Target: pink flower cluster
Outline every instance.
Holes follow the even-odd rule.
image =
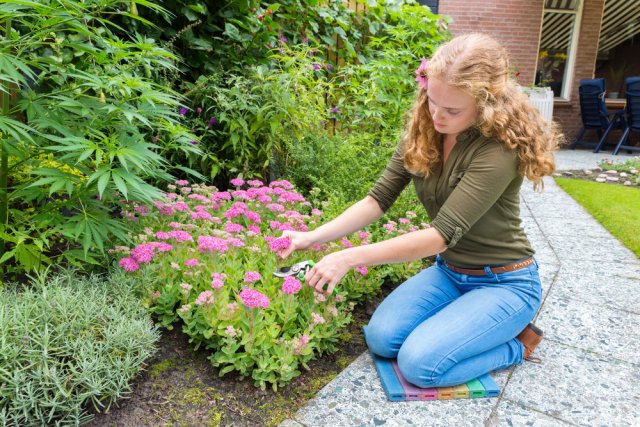
[[[218,237],[210,236],[198,236],[198,246],[197,250],[202,253],[211,252],[217,252],[224,253],[228,248],[228,244],[226,240]]]
[[[293,348],[293,354],[299,355],[307,346],[309,342],[310,338],[306,335],[303,335],[294,341]]]
[[[240,292],[239,296],[241,300],[244,305],[250,308],[258,307],[259,308],[268,308],[270,301],[268,297],[260,292],[250,288],[245,288]]]
[[[210,290],[206,290],[206,291],[201,292],[196,299],[194,303],[198,306],[205,305],[210,305],[214,303],[214,299],[213,294]]]
[[[278,252],[285,249],[289,248],[291,245],[291,241],[289,238],[285,237],[281,237],[270,241],[269,244],[271,251]]]
[[[256,282],[260,280],[261,276],[259,272],[254,271],[250,271],[245,273],[244,282],[248,284],[251,284]]]
[[[300,281],[294,277],[293,276],[289,276],[284,279],[284,281],[282,287],[282,291],[286,294],[287,294],[291,295],[296,293],[299,292],[302,286]]]
[[[217,273],[213,272],[215,273],[211,273],[212,282],[211,283],[211,287],[214,289],[219,289],[223,287],[226,276],[224,273]]]
[[[185,266],[191,267],[196,266],[200,263],[199,262],[197,258],[192,258],[190,259],[189,259],[184,262]]]

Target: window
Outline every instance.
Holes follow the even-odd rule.
[[[536,84],[540,86],[550,86],[556,97],[568,99],[572,81],[582,8],[582,0],[546,0],[544,11],[536,75]]]
[[[437,0],[418,0],[418,3],[424,5],[428,6],[431,10],[432,13],[437,14],[438,14],[438,5],[439,1]]]

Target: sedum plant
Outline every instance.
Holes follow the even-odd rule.
[[[168,51],[157,46],[153,40],[114,25],[112,17],[125,16],[145,22],[136,15],[136,3],[154,9],[160,8],[147,0],[51,1],[7,1],[0,3],[0,89],[3,113],[0,118],[0,264],[4,272],[32,270],[65,259],[72,263],[87,261],[96,263],[95,254],[102,252],[108,240],[126,238],[126,227],[113,217],[114,201],[121,199],[148,201],[160,194],[153,183],[168,179],[173,171],[186,168],[170,164],[160,155],[164,149],[175,149],[190,153],[198,153],[198,147],[189,143],[193,138],[178,122],[181,97],[155,81],[161,72],[175,70],[175,56]]]
[[[351,320],[350,312],[354,304],[376,293],[387,276],[397,279],[414,274],[421,266],[420,261],[372,268],[359,267],[340,282],[332,295],[317,294],[294,277],[279,278],[271,274],[280,267],[304,260],[318,260],[325,254],[343,247],[368,243],[372,239],[369,232],[361,231],[341,241],[318,246],[307,251],[296,253],[293,259],[280,260],[275,252],[289,244],[288,239],[278,237],[284,229],[303,230],[320,225],[322,212],[312,207],[287,181],[275,181],[266,186],[257,180],[232,179],[235,191],[218,191],[214,188],[180,181],[170,187],[168,196],[151,206],[135,205],[126,215],[139,226],[140,233],[135,237],[136,247],[117,247],[113,250],[120,255],[118,265],[143,284],[143,302],[165,327],[172,328],[178,320],[196,348],[202,346],[211,351],[210,362],[220,368],[220,375],[236,370],[241,376],[250,376],[262,389],[269,385],[276,389],[300,374],[299,368],[318,355],[335,350],[343,329]],[[407,218],[386,224],[383,229],[388,236],[417,230],[421,225],[415,215],[409,214]]]
[[[98,412],[107,410],[116,399],[128,396],[131,390],[130,381],[142,368],[145,362],[154,352],[159,333],[134,294],[135,282],[120,272],[107,276],[81,277],[70,271],[65,271],[52,278],[39,277],[27,286],[10,285],[0,291],[0,328],[2,335],[0,342],[0,425],[55,425],[59,426],[83,424],[91,419],[90,408]]]

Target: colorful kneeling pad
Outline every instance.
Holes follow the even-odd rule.
[[[439,400],[491,397],[497,397],[500,393],[500,389],[491,376],[487,374],[466,383],[453,387],[428,388],[426,389],[417,387],[407,382],[400,372],[396,360],[384,358],[371,354],[373,359],[384,390],[389,400],[396,401]]]

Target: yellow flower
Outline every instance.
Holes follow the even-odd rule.
[[[547,57],[548,56],[548,52],[549,51],[543,50],[539,52],[539,59],[543,59]]]
[[[562,52],[554,54],[555,59],[566,60],[567,56],[565,53],[560,53]]]

